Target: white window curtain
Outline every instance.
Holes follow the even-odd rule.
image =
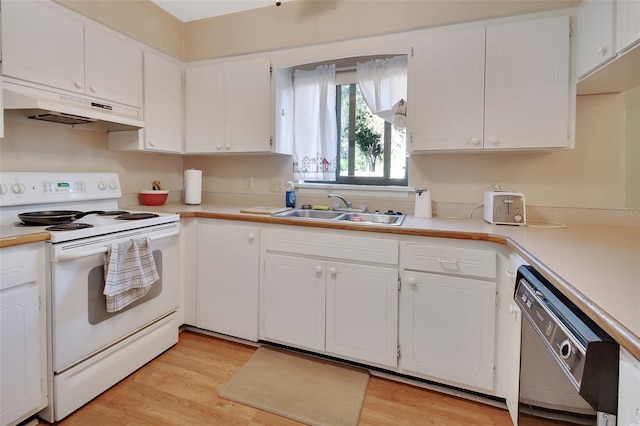
[[[294,151],[293,159],[294,179],[302,180],[335,181],[337,154],[336,93],[335,65],[323,65],[312,71],[296,70],[294,76]]]
[[[398,129],[405,128],[407,90],[407,56],[403,55],[385,59],[379,59],[357,64],[357,78],[360,91],[365,102],[371,111],[376,115],[391,123]]]

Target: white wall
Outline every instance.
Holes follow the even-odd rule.
[[[14,120],[5,118],[5,138],[0,140],[0,171],[29,171],[88,172],[95,171],[114,172],[119,173],[123,194],[136,194],[142,189],[151,189],[151,180],[161,180],[166,189],[173,191],[182,191],[182,157],[156,154],[112,152],[107,150],[107,134],[97,132],[75,129],[68,125],[40,122],[24,118]]]

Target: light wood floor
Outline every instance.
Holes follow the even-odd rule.
[[[301,424],[296,422],[217,397],[217,392],[253,354],[255,348],[187,331],[180,334],[179,343],[58,424],[66,426],[87,425],[101,426],[126,425],[273,425],[284,426]],[[361,417],[360,425],[512,425],[508,413],[504,410],[371,376]]]

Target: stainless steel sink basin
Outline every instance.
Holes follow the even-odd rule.
[[[294,209],[284,212],[273,214],[274,217],[283,217],[292,218],[311,219],[327,221],[344,221],[356,223],[386,225],[397,226],[401,225],[405,217],[404,215],[390,215],[379,213],[365,213],[318,210],[298,209]]]
[[[275,214],[273,216],[282,217],[307,218],[308,219],[319,219],[330,220],[335,219],[344,214],[341,212],[322,210],[295,209]]]
[[[343,215],[338,217],[337,220],[341,220],[354,222],[358,222],[370,224],[379,224],[400,226],[404,219],[405,215],[388,215],[380,213],[346,213]]]

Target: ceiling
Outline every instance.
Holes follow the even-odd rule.
[[[172,15],[183,22],[187,22],[211,17],[234,13],[268,6],[275,7],[276,0],[150,0]]]

